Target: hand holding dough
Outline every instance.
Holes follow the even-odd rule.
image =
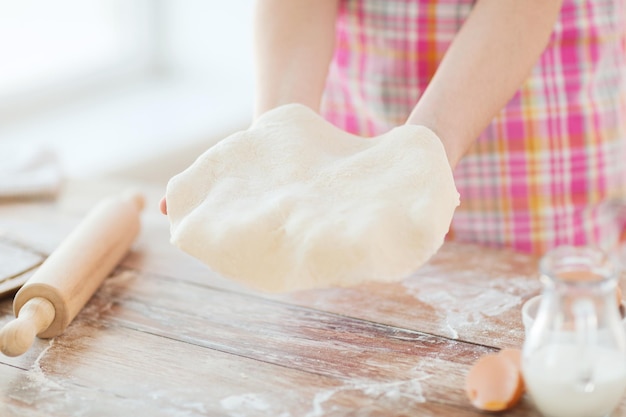
[[[425,127],[405,125],[370,140],[348,134],[333,126],[304,105],[290,104],[267,112],[247,130],[233,134],[206,151],[186,170],[170,180],[166,195],[173,244],[204,262],[216,272],[262,290],[282,291],[332,286],[346,286],[368,281],[399,281],[424,264],[440,247],[448,230],[459,198],[443,146],[434,133]]]

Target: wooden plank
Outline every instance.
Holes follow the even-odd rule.
[[[143,401],[120,394],[113,394],[97,387],[87,387],[75,384],[67,380],[50,375],[36,364],[28,371],[0,364],[0,414],[4,417],[56,417],[79,416],[89,417],[150,416],[158,417],[179,416],[187,416],[191,414],[176,409],[163,409],[161,405],[156,402]]]
[[[100,415],[97,410],[105,410],[116,401],[125,406],[135,404],[136,416],[168,415],[177,416],[229,415],[236,416],[295,416],[372,415],[395,416],[417,414],[427,416],[458,415],[476,416],[481,415],[463,403],[452,405],[441,404],[430,400],[424,386],[430,378],[418,369],[395,378],[331,377],[249,359],[119,326],[105,326],[82,317],[70,327],[64,335],[57,337],[30,368],[26,377],[0,389],[12,401],[53,415],[77,415],[79,411],[86,415]],[[520,408],[515,415],[523,415],[524,408]],[[117,415],[129,415],[127,411]]]
[[[523,342],[523,328],[521,320],[521,307],[526,300],[539,293],[541,289],[537,276],[537,258],[511,252],[484,248],[474,245],[447,243],[430,263],[402,282],[390,284],[369,284],[348,288],[339,288],[305,291],[290,294],[276,295],[258,293],[218,277],[208,269],[194,260],[185,259],[174,248],[160,247],[154,255],[149,252],[163,244],[164,240],[154,234],[150,251],[132,253],[123,265],[149,272],[153,272],[200,285],[230,290],[308,307],[389,325],[421,331],[444,337],[497,347],[520,347]]]
[[[328,379],[330,386],[320,386],[308,393],[312,408],[302,412],[327,411],[320,403],[335,409],[332,401],[348,402],[342,410],[372,406],[375,411],[388,413],[397,409],[397,405],[380,408],[380,397],[393,397],[413,408],[417,397],[420,413],[442,415],[472,412],[464,396],[462,382],[469,365],[478,357],[491,349],[436,337],[256,297],[212,289],[163,277],[122,271],[108,280],[64,335],[54,340],[51,346],[62,352],[54,359],[47,360],[50,351],[41,340],[35,347],[38,357],[3,358],[5,363],[30,369],[35,365],[49,364],[55,385],[66,380],[110,392],[107,387],[94,380],[84,381],[87,375],[109,374],[113,365],[121,368],[117,377],[133,385],[157,378],[153,375],[130,380],[127,374],[141,371],[146,365],[126,353],[119,352],[118,364],[110,364],[111,358],[100,358],[100,369],[91,369],[89,356],[96,338],[107,352],[114,346],[128,345],[130,340],[140,338],[130,351],[152,350],[144,337],[151,335],[158,337],[152,343],[177,340],[182,342],[184,347],[193,346],[231,356],[235,364],[244,360],[275,366],[271,371],[272,375],[282,375],[287,369]],[[251,398],[258,398],[259,387],[267,383],[266,378],[258,376],[250,381],[256,385],[244,392],[219,398],[228,406],[238,410]],[[366,396],[366,404],[355,405],[351,397],[356,392]],[[180,354],[188,359],[200,357],[197,352],[184,353],[180,347]],[[103,342],[103,335],[120,332],[125,334]],[[272,404],[278,400],[263,394],[263,404]],[[67,368],[75,368],[81,375],[77,382],[74,370],[68,374]],[[154,346],[155,350],[162,351],[164,346]],[[111,395],[123,395],[115,390]],[[116,379],[115,387],[122,383]],[[305,415],[298,411],[292,415]],[[39,396],[31,393],[28,398]]]
[[[298,373],[286,377],[282,369],[276,370],[263,363],[241,360],[232,356],[202,350],[197,347],[129,329],[98,325],[89,314],[80,317],[64,336],[57,338],[29,370],[30,375],[13,376],[13,369],[9,378],[4,367],[0,370],[0,394],[4,404],[10,403],[12,413],[1,414],[28,417],[78,415],[107,416],[111,415],[160,416],[230,415],[235,416],[280,415],[290,416],[353,415],[398,415],[418,415],[429,416],[458,415],[479,416],[474,410],[429,403],[421,403],[423,379],[406,377],[388,384],[373,384],[361,379],[332,381],[322,378],[311,381]],[[537,416],[528,403],[524,402],[507,416]]]
[[[115,325],[143,333],[159,336],[277,366],[343,380],[348,379],[350,386],[366,386],[371,390],[384,390],[390,387],[409,385],[420,379],[420,393],[427,401],[454,407],[467,403],[463,389],[464,375],[475,359],[493,349],[440,338],[415,332],[248,296],[201,287],[164,278],[125,271],[108,280],[80,317],[108,327]],[[73,349],[81,350],[77,345]]]
[[[409,329],[420,330],[431,334],[500,348],[521,346],[524,337],[521,316],[521,307],[525,301],[540,292],[541,286],[537,278],[537,259],[532,257],[507,251],[490,249],[474,245],[446,243],[434,258],[411,277],[399,283],[387,284],[369,284],[351,288],[306,291],[275,297],[284,301],[318,309]]]

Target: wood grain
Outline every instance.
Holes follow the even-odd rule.
[[[28,353],[16,358],[0,357],[0,416],[50,417],[81,416],[280,416],[284,417],[351,416],[484,416],[470,406],[463,391],[464,378],[472,363],[481,355],[503,347],[519,347],[524,340],[519,310],[524,301],[539,292],[537,258],[478,246],[447,243],[429,264],[401,283],[385,285],[377,284],[276,295],[255,292],[222,278],[170,245],[167,220],[156,211],[163,188],[141,184],[137,186],[148,198],[141,236],[115,273],[109,277],[63,334],[49,341],[38,340]],[[68,234],[94,202],[129,185],[112,182],[70,183],[57,202],[18,203],[0,206],[0,253],[27,253],[8,257],[7,267],[16,274],[33,269]],[[506,416],[538,416],[527,398]],[[0,302],[0,326],[12,317],[9,298]],[[624,402],[613,416],[626,415]]]
[[[38,409],[54,413],[63,398],[65,411],[75,413],[87,406],[77,397],[97,398],[101,407],[118,397],[122,404],[132,399],[147,406],[139,415],[271,415],[300,416],[347,415],[398,415],[479,415],[465,402],[461,381],[469,363],[490,349],[304,308],[212,289],[194,288],[194,300],[185,306],[177,298],[190,290],[189,285],[168,279],[123,271],[109,280],[63,335],[55,338],[28,369],[27,380],[19,383],[11,396],[13,401],[30,402]],[[56,392],[53,402],[44,394],[50,391]],[[517,412],[529,409],[524,404]],[[170,291],[171,297],[160,297]]]
[[[428,264],[412,276],[397,284],[370,284],[352,288],[311,291],[284,296],[284,300],[344,315],[355,315],[363,319],[409,329],[413,329],[448,338],[501,348],[510,347],[520,347],[523,342],[523,328],[520,315],[521,307],[526,300],[539,293],[541,289],[536,272],[536,259],[529,256],[470,245],[448,243]]]

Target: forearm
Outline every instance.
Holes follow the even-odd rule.
[[[338,0],[257,0],[255,19],[256,86],[255,117],[274,107],[284,104],[296,102],[306,105],[318,111],[329,65],[333,55],[335,38],[335,23],[337,12]]]
[[[423,124],[435,131],[442,140],[451,166],[455,166],[474,141],[519,88],[546,46],[563,0],[479,0],[447,52],[432,80],[408,119],[407,124]]]

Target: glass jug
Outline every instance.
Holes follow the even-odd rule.
[[[524,343],[522,361],[522,369],[527,389],[539,411],[546,417],[596,417],[607,416],[619,403],[626,388],[626,336],[620,317],[619,303],[616,296],[617,286],[617,269],[605,253],[597,249],[586,247],[560,247],[544,255],[540,263],[541,280],[544,286],[537,315]]]

